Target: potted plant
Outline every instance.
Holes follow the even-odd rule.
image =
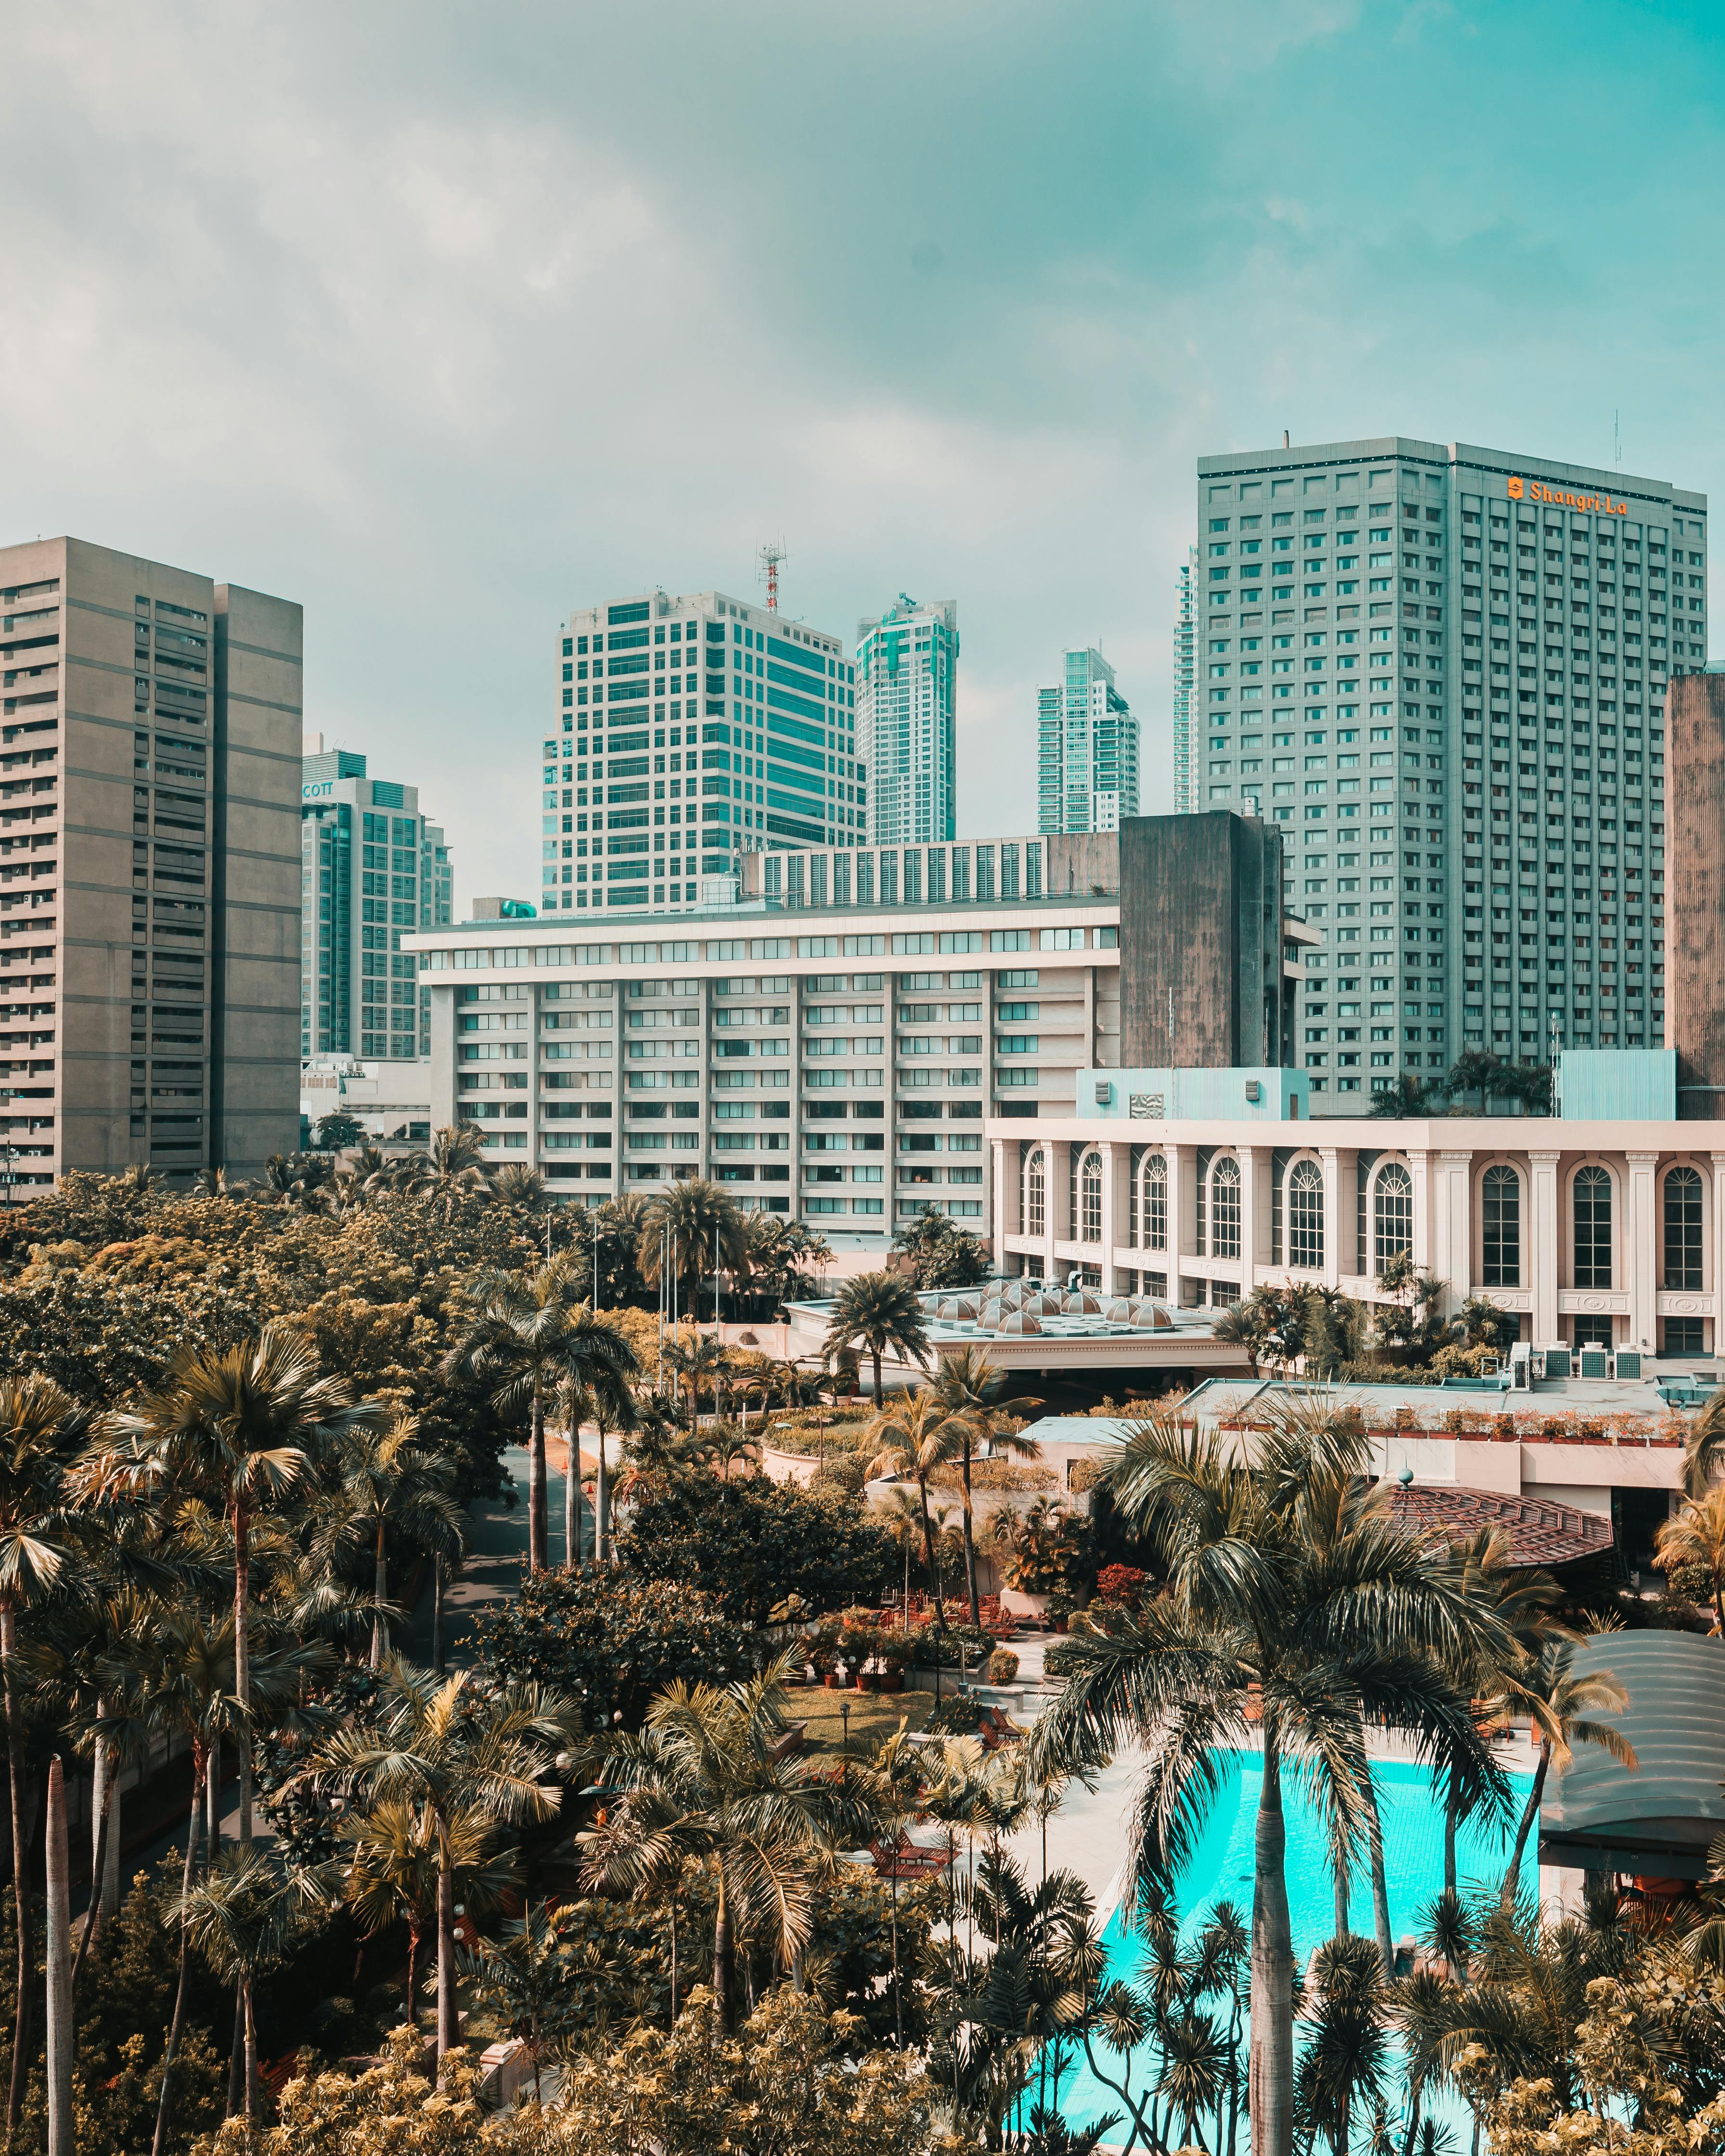
[[[880,1690],[886,1694],[901,1692],[905,1686],[906,1670],[915,1657],[915,1637],[901,1630],[885,1630],[877,1650],[877,1658],[880,1664]]]

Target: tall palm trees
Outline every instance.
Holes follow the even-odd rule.
[[[970,1346],[941,1356],[931,1389],[937,1404],[947,1415],[948,1433],[961,1466],[963,1537],[970,1623],[980,1623],[974,1542],[972,1479],[973,1450],[977,1442],[988,1441],[991,1453],[998,1449],[1029,1460],[1040,1456],[1040,1445],[1034,1438],[1005,1427],[1002,1404],[1006,1378],[978,1348]],[[1027,1409],[1040,1407],[1041,1401],[1027,1398],[1018,1404]]]
[[[258,1510],[291,1490],[313,1458],[321,1458],[338,1442],[382,1421],[382,1410],[375,1401],[355,1402],[343,1381],[321,1375],[317,1358],[299,1329],[280,1322],[267,1325],[254,1342],[222,1353],[184,1358],[175,1363],[167,1384],[134,1412],[115,1418],[105,1445],[145,1478],[157,1474],[210,1494],[231,1526],[234,1573],[235,1688],[241,1715],[241,1840],[251,1840],[249,1617],[252,1521]]]
[[[385,1666],[377,1718],[371,1727],[347,1727],[328,1737],[295,1781],[370,1801],[391,1799],[425,1808],[435,1837],[437,1880],[437,2050],[439,2056],[459,2041],[455,1992],[454,1898],[459,1823],[478,1809],[505,1825],[554,1817],[561,1795],[539,1779],[552,1760],[580,1738],[580,1713],[569,1702],[537,1686],[513,1686],[487,1691],[474,1686],[467,1672],[456,1672],[439,1685],[425,1673],[395,1661]]]
[[[619,1333],[604,1324],[578,1298],[574,1262],[565,1253],[529,1274],[490,1273],[475,1284],[475,1313],[445,1358],[445,1375],[471,1373],[490,1387],[494,1405],[502,1413],[529,1409],[529,1562],[531,1570],[544,1569],[548,1561],[548,1518],[545,1438],[546,1410],[560,1383],[569,1378],[619,1401],[638,1369],[634,1352]]]
[[[7,2118],[8,2143],[15,2133],[22,2097],[32,1994],[32,1940],[22,1786],[22,1730],[18,1714],[18,1621],[19,1613],[61,1591],[73,1537],[63,1490],[63,1473],[90,1419],[56,1384],[38,1375],[0,1383],[0,1680],[3,1680],[18,1965],[13,2066]]]
[[[420,1440],[418,1417],[397,1414],[381,1430],[367,1424],[344,1432],[335,1450],[333,1502],[315,1540],[318,1556],[327,1563],[353,1548],[368,1548],[373,1573],[371,1667],[379,1668],[388,1639],[389,1536],[393,1531],[442,1561],[460,1553],[465,1516],[454,1495],[454,1466]]]
[[[879,1414],[870,1433],[880,1449],[865,1470],[870,1480],[884,1474],[910,1474],[916,1481],[926,1563],[942,1631],[947,1622],[928,1497],[929,1478],[951,1455],[950,1419],[930,1390],[899,1395],[898,1405]]]
[[[916,1286],[904,1276],[883,1270],[855,1276],[843,1282],[834,1300],[824,1344],[830,1353],[861,1342],[870,1355],[873,1374],[873,1397],[877,1411],[882,1405],[882,1359],[886,1352],[895,1352],[901,1360],[926,1363],[928,1340]]]
[[[1157,1422],[1139,1428],[1112,1478],[1116,1505],[1153,1548],[1169,1592],[1141,1611],[1113,1614],[1065,1649],[1066,1687],[1030,1741],[1057,1759],[1095,1740],[1136,1734],[1151,1759],[1134,1818],[1130,1861],[1136,1878],[1154,1886],[1172,1880],[1215,1793],[1219,1748],[1262,1735],[1252,1929],[1250,2102],[1254,2156],[1290,2156],[1293,2131],[1292,1963],[1281,1788],[1291,1770],[1314,1784],[1337,1851],[1358,1846],[1368,1833],[1367,1720],[1406,1728],[1471,1797],[1502,1802],[1504,1780],[1436,1658],[1459,1655],[1496,1624],[1464,1596],[1423,1544],[1394,1525],[1384,1495],[1365,1484],[1363,1444],[1322,1413],[1290,1413],[1263,1435],[1255,1465],[1243,1464],[1219,1437]]]
[[[1714,1609],[1716,1630],[1725,1635],[1725,1482],[1708,1487],[1702,1494],[1689,1497],[1677,1514],[1661,1525],[1656,1539],[1656,1562],[1668,1573],[1678,1568],[1692,1569],[1703,1578]]]
[[[701,1178],[678,1182],[651,1202],[642,1224],[637,1263],[649,1286],[668,1276],[696,1290],[703,1280],[714,1280],[721,1270],[737,1271],[747,1263],[748,1245],[743,1215],[734,1198],[721,1185]],[[718,1317],[716,1285],[715,1322]]]
[[[809,1938],[812,1885],[834,1864],[834,1850],[863,1839],[872,1820],[860,1784],[834,1779],[806,1759],[777,1756],[784,1731],[783,1681],[787,1661],[781,1659],[753,1679],[726,1687],[675,1682],[654,1701],[642,1732],[618,1738],[599,1768],[602,1783],[625,1793],[617,1829],[587,1836],[588,1876],[606,1888],[629,1887],[662,1873],[668,1847],[708,1861],[716,1892],[711,1981],[721,2026],[728,2033],[733,2009],[734,1958],[738,1929],[765,1924],[781,1959],[788,1964]],[[659,1832],[644,1839],[631,1831],[628,1810],[636,1796],[660,1814]]]

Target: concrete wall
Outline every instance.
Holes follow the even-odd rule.
[[[1667,880],[1667,1040],[1677,1053],[1678,1114],[1684,1118],[1715,1116],[1725,1111],[1725,675],[1692,674],[1678,677],[1671,683],[1666,704],[1669,766],[1675,778],[1668,801],[1670,872]]]
[[[1122,1031],[1121,1060],[1124,1067],[1256,1066],[1280,1055],[1281,841],[1280,834],[1256,819],[1221,812],[1126,819],[1120,831]],[[1173,990],[1173,1040],[1168,1038],[1168,998]]]
[[[300,1016],[302,609],[294,603],[230,585],[216,586],[215,880],[213,898],[218,944],[214,963],[213,1161],[243,1176],[256,1175],[269,1156],[297,1146]]]

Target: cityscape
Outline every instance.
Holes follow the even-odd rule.
[[[1708,655],[1710,429],[1697,323],[1656,296],[1712,176],[1713,25],[1423,8],[885,15],[894,68],[839,21],[689,10],[264,21],[177,1],[23,31],[0,142],[19,244],[0,593],[0,1676],[8,2148],[47,2156],[587,2152],[1214,2156],[1681,2156],[1725,2135],[1725,663]],[[1581,99],[1623,87],[1633,175],[1526,138],[1547,65]],[[1600,295],[1652,265],[1633,325]]]

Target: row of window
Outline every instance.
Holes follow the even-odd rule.
[[[1662,1286],[1669,1291],[1701,1291],[1704,1280],[1702,1186],[1697,1169],[1676,1164],[1661,1178]],[[1590,1163],[1577,1168],[1571,1183],[1573,1284],[1577,1289],[1613,1287],[1614,1183],[1609,1169]],[[1522,1174],[1514,1166],[1497,1163],[1486,1168],[1481,1183],[1481,1281],[1486,1287],[1522,1286]],[[1284,1225],[1290,1267],[1317,1269],[1324,1264],[1322,1172],[1318,1162],[1296,1160],[1272,1186],[1272,1261],[1279,1262]],[[1202,1166],[1194,1186],[1194,1255],[1237,1260],[1242,1252],[1241,1177],[1238,1159],[1224,1152]],[[1394,1158],[1379,1165],[1361,1194],[1361,1243],[1364,1250],[1368,1204],[1370,1270],[1376,1275],[1413,1245],[1413,1185],[1408,1167]],[[1140,1163],[1132,1178],[1128,1240],[1132,1246],[1164,1250],[1169,1248],[1167,1156],[1152,1152]],[[1069,1214],[1081,1243],[1101,1242],[1103,1161],[1093,1147],[1070,1164]],[[1044,1147],[1035,1147],[1024,1163],[1021,1219],[1028,1235],[1045,1235],[1048,1163]]]

